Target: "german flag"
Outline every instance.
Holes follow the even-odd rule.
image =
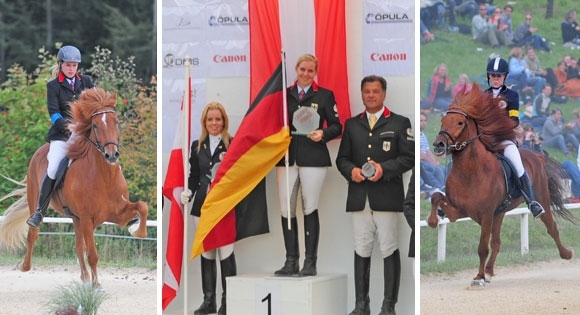
[[[290,142],[289,129],[284,122],[282,65],[281,58],[281,42],[279,30],[278,3],[273,1],[249,0],[250,26],[250,91],[251,105],[240,125],[228,150],[223,159],[202,207],[191,254],[191,259],[204,252],[232,243],[243,238],[268,232],[265,187],[264,178],[285,154]]]

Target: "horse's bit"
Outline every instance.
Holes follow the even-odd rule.
[[[96,132],[95,135],[95,142],[92,141],[89,137],[85,136],[86,141],[87,140],[97,148],[97,150],[106,155],[105,150],[105,146],[109,145],[110,144],[115,145],[118,149],[120,145],[120,143],[119,139],[115,142],[107,142],[102,145],[101,145],[99,141]],[[98,115],[109,113],[115,113],[115,111],[113,110],[104,110],[95,113],[91,115],[91,119]],[[93,123],[93,131],[95,127]]]
[[[449,151],[453,149],[457,151],[459,151],[465,148],[465,147],[473,142],[479,138],[482,134],[483,133],[479,133],[474,137],[463,142],[458,143],[448,132],[441,130],[438,135],[442,135],[450,139],[453,144],[452,144],[447,147],[447,151]],[[448,114],[458,114],[463,115],[466,119],[471,120],[473,119],[465,113],[461,111],[455,110],[449,110],[445,113]],[[476,131],[478,128],[477,123],[474,121],[476,127]],[[465,130],[464,128],[460,134]]]

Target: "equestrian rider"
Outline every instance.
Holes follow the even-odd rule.
[[[55,78],[47,83],[47,106],[52,125],[46,137],[50,144],[47,155],[48,163],[46,174],[43,179],[40,190],[38,203],[36,211],[27,221],[28,225],[34,228],[39,228],[48,207],[54,187],[56,174],[60,162],[66,155],[68,151],[68,141],[70,137],[70,133],[67,128],[70,118],[70,102],[76,100],[83,90],[89,88],[94,88],[94,85],[90,77],[83,75],[77,73],[79,63],[81,62],[81,54],[78,48],[71,46],[64,46],[58,51],[57,58],[57,64],[53,70],[53,77]]]
[[[499,96],[503,99],[497,104],[503,109],[506,109],[508,116],[514,120],[516,127],[519,123],[519,98],[518,93],[508,88],[505,84],[505,80],[509,72],[509,64],[503,59],[498,57],[490,60],[487,66],[487,80],[490,87],[484,92],[492,93],[494,98]],[[518,148],[515,143],[515,139],[509,139],[502,142],[505,146],[503,154],[511,161],[515,168],[521,184],[520,188],[529,209],[535,218],[541,217],[545,212],[541,204],[536,201],[532,185],[530,180],[524,168]]]

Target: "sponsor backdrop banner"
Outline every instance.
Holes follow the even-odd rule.
[[[241,77],[249,75],[249,26],[247,1],[229,0],[214,1],[198,0],[181,1],[177,0],[163,0],[162,7],[162,85],[163,89],[162,98],[163,114],[162,119],[162,152],[170,152],[175,134],[176,123],[170,123],[178,121],[182,98],[185,88],[185,57],[191,58],[191,75],[193,84],[192,123],[192,138],[197,138],[200,133],[199,120],[201,115],[201,111],[205,105],[205,79],[209,78],[230,77]]]
[[[415,15],[414,13],[415,5],[413,0],[365,0],[363,8],[363,75],[375,74],[385,76],[410,76],[414,75],[414,39],[415,35],[413,22]]]

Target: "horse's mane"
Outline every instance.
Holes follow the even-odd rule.
[[[76,135],[69,146],[69,150],[67,156],[71,159],[77,159],[86,155],[91,145],[86,139],[90,136],[92,125],[91,120],[93,114],[99,111],[107,109],[114,109],[117,101],[116,97],[116,93],[107,92],[101,88],[83,90],[84,91],[80,94],[79,99],[71,103],[71,110],[72,122],[69,126],[69,129]]]
[[[503,98],[493,98],[493,94],[483,92],[477,83],[474,83],[471,91],[467,93],[460,91],[447,110],[455,110],[463,112],[476,122],[479,134],[481,133],[480,139],[488,151],[497,152],[504,148],[500,143],[507,139],[515,139],[515,133],[513,129],[515,127],[514,121],[506,115],[506,110],[499,108],[498,104]]]

